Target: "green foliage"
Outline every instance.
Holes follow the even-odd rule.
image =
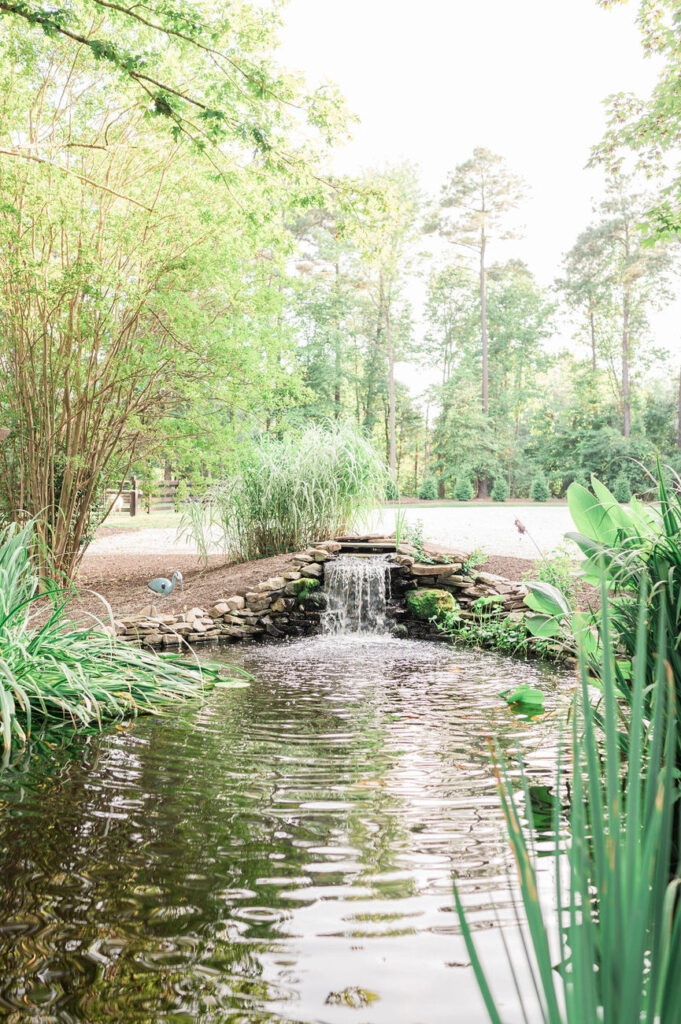
[[[618,729],[618,697],[615,660],[607,613],[604,617],[603,647],[599,662],[605,712],[597,716],[590,702],[590,679],[584,657],[581,662],[579,715],[574,715],[571,748],[572,778],[567,851],[560,846],[560,802],[556,799],[553,825],[557,912],[547,919],[540,903],[536,853],[524,828],[515,793],[515,778],[496,754],[497,774],[509,840],[517,868],[530,943],[507,944],[510,965],[517,971],[512,949],[522,950],[533,983],[516,990],[525,1021],[540,1018],[549,1024],[581,1024],[597,1020],[609,1024],[656,1024],[681,1018],[681,996],[676,969],[681,959],[681,916],[677,911],[678,872],[670,881],[669,866],[675,829],[673,755],[676,744],[676,715],[667,713],[675,698],[666,680],[664,641],[659,649],[653,681],[653,718],[644,720],[645,667],[654,651],[646,633],[646,597],[643,593],[639,607],[629,746],[623,775]],[[502,1015],[494,999],[457,889],[455,895],[457,910],[476,976],[491,1022],[502,1024]],[[532,818],[528,779],[522,771],[526,821]],[[555,793],[561,792],[563,765],[557,767]],[[642,778],[642,756],[646,732],[648,753]],[[559,950],[559,970],[555,969],[555,948]]]
[[[493,487],[491,493],[491,498],[496,502],[505,502],[509,496],[508,484],[506,478],[503,474],[498,474],[495,478]]]
[[[475,569],[480,567],[486,563],[489,559],[489,555],[482,551],[482,549],[476,548],[467,557],[462,564],[461,572],[465,575],[472,573]]]
[[[458,614],[458,605],[453,596],[448,590],[420,588],[406,593],[407,608],[415,617],[426,620],[439,620],[445,615],[455,618]]]
[[[235,558],[246,560],[303,548],[313,541],[343,533],[373,511],[385,492],[388,477],[385,464],[370,442],[350,422],[325,426],[310,426],[299,434],[288,434],[279,440],[267,435],[241,448],[234,476],[207,489],[205,505],[198,508],[191,502],[183,514],[181,530],[205,552],[211,540]]]
[[[187,699],[198,697],[221,676],[219,671],[169,655],[159,656],[143,651],[112,637],[101,624],[85,629],[69,621],[62,589],[43,580],[42,592],[29,553],[33,543],[33,524],[20,529],[11,526],[0,532],[0,730],[3,738],[5,764],[16,743],[25,744],[37,719],[54,726],[86,727],[143,713],[160,713]],[[38,600],[53,606],[42,625],[32,628],[30,615]]]
[[[537,502],[544,502],[549,500],[551,496],[550,490],[545,476],[540,473],[533,479],[530,491],[530,499]]]
[[[474,489],[469,468],[463,466],[458,473],[454,490],[454,496],[455,500],[463,502],[471,500],[474,496]]]
[[[418,498],[422,500],[436,500],[438,496],[437,480],[432,476],[430,477],[426,477],[418,490]]]
[[[571,551],[562,545],[550,556],[545,557],[537,562],[531,574],[525,574],[524,579],[536,579],[550,584],[566,596],[570,605],[574,605],[578,583],[579,567]]]
[[[632,497],[631,489],[628,477],[622,472],[619,473],[614,483],[613,494],[616,500],[621,503],[628,503]]]
[[[389,477],[386,483],[385,490],[385,501],[400,501],[400,494],[398,486],[395,480],[391,477]]]
[[[603,575],[612,598],[608,628],[624,657],[615,664],[620,695],[632,706],[631,664],[637,649],[637,595],[645,592],[648,596],[646,608],[648,633],[650,638],[645,669],[647,684],[644,694],[644,712],[649,717],[653,714],[653,683],[656,677],[657,649],[665,647],[675,690],[675,712],[681,716],[681,491],[668,492],[658,464],[658,505],[646,506],[633,497],[627,507],[620,505],[611,493],[596,477],[592,477],[592,492],[574,483],[568,490],[568,500],[571,514],[579,533],[568,534],[586,556],[581,570],[587,582],[596,583]],[[602,635],[604,624],[598,617],[594,622]],[[598,673],[598,664],[592,670]]]

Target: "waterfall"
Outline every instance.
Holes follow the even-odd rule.
[[[325,583],[324,588],[327,599],[327,608],[323,615],[322,626],[324,632],[335,634],[362,633],[387,633],[386,609],[390,594],[390,564],[387,556],[341,556],[325,564]]]

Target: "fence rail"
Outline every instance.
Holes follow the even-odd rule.
[[[113,511],[124,513],[134,516],[143,512],[154,510],[170,510],[177,507],[177,493],[181,483],[185,485],[185,497],[193,497],[192,486],[185,481],[173,480],[155,484],[149,496],[140,488],[136,477],[124,481],[120,492],[116,489],[108,489],[106,493],[107,504],[114,502]]]

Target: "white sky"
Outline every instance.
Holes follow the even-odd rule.
[[[350,172],[407,159],[419,165],[424,189],[436,195],[447,173],[468,157],[477,144],[504,155],[511,169],[528,181],[532,196],[521,212],[526,238],[513,243],[513,254],[524,258],[541,283],[548,286],[559,271],[560,258],[590,219],[593,196],[600,192],[602,178],[597,170],[584,170],[591,146],[599,140],[605,127],[604,97],[621,89],[647,96],[655,79],[655,65],[644,58],[635,18],[637,4],[603,10],[590,0],[289,0],[279,57],[284,65],[304,72],[309,85],[326,79],[337,83],[361,123],[355,127],[353,141],[335,155],[336,170]],[[678,307],[654,318],[656,343],[675,351],[681,348],[681,319]],[[495,255],[508,259],[506,247]]]

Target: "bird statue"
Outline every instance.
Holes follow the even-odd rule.
[[[174,589],[176,582],[179,583],[180,589],[183,590],[183,578],[180,571],[174,571],[172,575],[172,579],[161,577],[155,578],[148,582],[147,585],[154,595],[151,601],[151,616],[154,616],[154,605],[157,596],[165,597],[169,595]]]

